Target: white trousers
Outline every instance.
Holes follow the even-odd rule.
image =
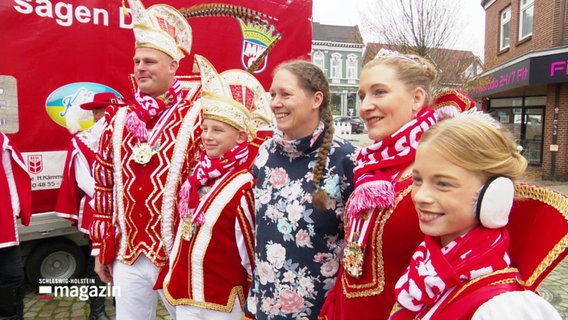
[[[233,310],[229,313],[214,310],[204,309],[199,307],[186,305],[179,305],[175,307],[177,319],[182,320],[238,320],[242,319],[244,313],[241,309],[238,297],[236,297],[235,302],[233,306]]]
[[[120,288],[120,295],[115,296],[116,302],[116,320],[152,320],[156,319],[157,301],[159,295],[172,318],[175,319],[175,307],[169,304],[164,295],[162,290],[152,290],[158,275],[159,270],[146,256],[141,255],[133,265],[128,265],[118,261],[113,262],[113,285]]]

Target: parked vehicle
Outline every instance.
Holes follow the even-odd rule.
[[[36,1],[24,0],[0,1],[0,47],[2,51],[0,62],[0,131],[5,132],[22,153],[32,180],[32,219],[29,227],[18,226],[25,271],[29,282],[37,284],[43,279],[64,279],[82,277],[85,271],[88,240],[70,222],[54,214],[55,203],[61,183],[66,152],[71,136],[66,127],[67,114],[76,113],[81,129],[87,129],[93,122],[90,112],[83,113],[80,104],[89,101],[95,93],[110,92],[134,102],[135,82],[132,75],[134,46],[132,28],[132,16],[125,13],[119,1],[97,0]],[[167,0],[168,4],[182,11],[193,10],[188,20],[194,35],[191,54],[180,61],[178,73],[184,92],[199,90],[198,73],[193,70],[194,52],[204,56],[212,62],[218,70],[255,68],[254,74],[267,90],[270,86],[273,67],[293,57],[309,57],[312,36],[311,29],[312,0],[293,1],[285,4],[280,0],[244,0],[216,1],[235,8],[223,10],[230,16],[221,16],[216,8],[201,5],[211,1]],[[262,22],[243,20],[241,16],[230,12],[245,12],[257,15]],[[162,2],[157,0],[141,0],[147,7]]]
[[[352,133],[359,134],[364,133],[365,127],[364,123],[362,119],[358,117],[346,116],[334,116],[334,123],[338,124],[341,123],[348,123],[351,125],[351,129]]]

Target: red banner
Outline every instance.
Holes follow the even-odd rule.
[[[124,16],[121,0],[1,0],[0,5],[0,131],[6,132],[28,160],[33,159],[35,173],[33,175],[35,209],[50,210],[52,203],[37,204],[38,198],[51,198],[59,186],[63,158],[60,152],[66,149],[71,136],[65,126],[65,115],[87,91],[113,91],[128,99],[132,99],[132,90],[129,76],[133,71],[134,40],[131,16]],[[220,72],[231,68],[246,69],[268,47],[268,54],[257,67],[256,76],[268,90],[273,68],[282,61],[300,57],[307,58],[311,48],[312,29],[311,31],[312,0],[224,0],[224,4],[236,5],[262,14],[267,24],[250,23],[232,16],[211,16],[187,17],[193,36],[192,54],[181,60],[178,75],[194,75],[193,54],[199,54],[209,59]],[[196,12],[195,7],[207,2],[182,0],[147,0],[142,2],[147,8],[156,3],[166,3],[182,12]]]

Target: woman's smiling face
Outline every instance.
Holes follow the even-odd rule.
[[[322,92],[312,93],[304,89],[299,85],[297,77],[292,73],[284,68],[275,73],[270,88],[271,102],[270,106],[275,116],[277,128],[284,133],[284,139],[291,140],[306,137],[314,131],[320,121],[319,114],[319,108],[322,102]]]
[[[368,69],[364,69],[360,77],[358,95],[361,102],[359,110],[359,115],[363,119],[368,130],[368,135],[371,140],[376,141],[380,141],[396,132],[407,123],[412,120],[424,102],[424,98],[416,95],[417,91],[424,90],[420,88],[410,90],[404,83],[399,80],[395,69],[389,66],[378,64]]]

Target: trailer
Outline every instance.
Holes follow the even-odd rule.
[[[80,129],[85,129],[94,123],[90,114],[78,107],[95,93],[110,91],[133,102],[135,83],[131,74],[133,70],[134,39],[131,16],[120,0],[2,0],[0,7],[0,131],[5,132],[22,153],[32,180],[32,219],[29,227],[18,226],[26,277],[31,284],[38,284],[44,279],[82,278],[86,267],[88,238],[73,226],[71,222],[54,214],[55,203],[61,182],[67,147],[71,137],[67,127],[67,114],[76,113]],[[197,76],[194,67],[194,53],[207,57],[220,72],[229,69],[242,69],[252,71],[265,88],[269,88],[272,71],[277,64],[286,60],[297,58],[309,59],[312,34],[312,0],[223,0],[215,3],[198,0],[143,0],[145,7],[160,3],[166,3],[182,12],[192,28],[193,41],[191,54],[180,61],[179,78]]]

